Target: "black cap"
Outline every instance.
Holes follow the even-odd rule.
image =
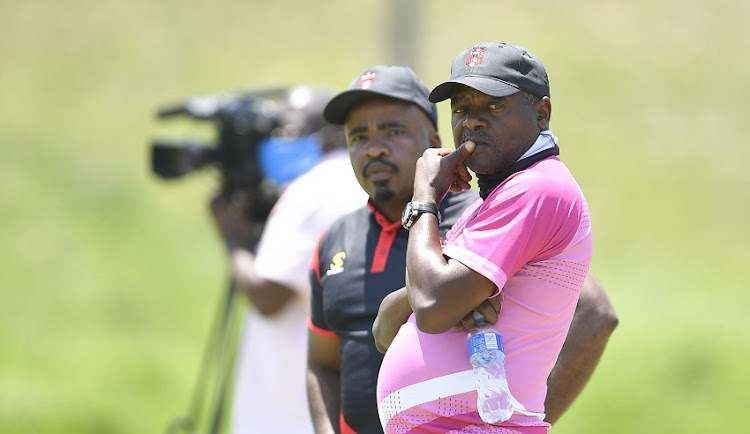
[[[335,96],[327,105],[324,111],[324,118],[332,124],[343,124],[349,111],[353,105],[365,99],[380,96],[388,97],[412,103],[424,111],[437,128],[437,108],[428,98],[429,90],[409,67],[401,66],[393,66],[377,65],[365,70],[353,80],[348,89]]]
[[[450,98],[457,83],[465,85],[488,95],[499,97],[507,96],[522,90],[540,97],[550,96],[549,83],[546,71],[540,60],[523,47],[503,43],[491,42],[483,42],[460,53],[453,61],[450,80],[442,83],[433,89],[429,96],[429,100],[436,103]]]

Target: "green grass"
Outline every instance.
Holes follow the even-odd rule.
[[[207,128],[154,120],[156,107],[190,96],[268,84],[319,83],[342,89],[364,67],[389,61],[390,10],[384,2],[245,2],[225,0],[210,2],[147,1],[111,2],[37,0],[32,2],[0,2],[0,403],[0,433],[157,433],[187,406],[215,306],[224,289],[225,263],[206,208],[217,178],[206,172],[169,184],[155,178],[148,169],[148,141],[164,131],[207,135]],[[576,0],[538,4],[479,1],[460,3],[422,0],[413,67],[430,87],[445,79],[456,53],[481,40],[503,40],[527,46],[544,61],[551,76],[554,132],[561,138],[562,156],[575,173],[588,198],[595,225],[595,258],[592,267],[612,298],[622,320],[590,384],[553,431],[557,433],[738,432],[748,403],[746,358],[750,356],[750,281],[744,271],[750,237],[750,182],[745,165],[750,155],[748,56],[750,7],[746,2],[720,0],[710,3],[666,0],[605,3]],[[446,106],[440,105],[440,126],[445,144],[451,144]]]

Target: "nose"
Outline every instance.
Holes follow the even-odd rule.
[[[365,154],[367,158],[374,159],[379,158],[386,157],[390,155],[390,150],[383,137],[372,137],[367,144],[365,150]]]
[[[482,115],[480,111],[476,109],[471,109],[473,110],[468,111],[462,123],[464,128],[472,131],[484,128],[486,128],[486,122]]]

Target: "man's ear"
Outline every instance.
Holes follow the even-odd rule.
[[[537,121],[538,127],[542,130],[548,130],[551,119],[551,101],[549,97],[545,96],[537,102],[536,106],[537,114]]]
[[[442,143],[439,135],[437,131],[433,129],[430,133],[429,141],[431,149],[432,148],[438,148],[442,147]]]

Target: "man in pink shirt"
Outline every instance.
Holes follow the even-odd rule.
[[[396,335],[385,356],[378,379],[378,405],[382,426],[387,433],[449,432],[546,433],[550,425],[544,419],[547,380],[565,340],[592,257],[592,233],[586,201],[574,178],[558,157],[557,139],[549,130],[551,106],[547,73],[539,60],[522,47],[485,41],[459,54],[453,63],[450,80],[434,88],[429,99],[434,102],[451,99],[453,135],[458,149],[430,149],[418,160],[411,211],[404,214],[404,225],[410,229],[407,254],[407,295],[414,313]],[[502,310],[494,327],[501,336],[506,354],[506,371],[511,393],[517,402],[512,418],[496,425],[483,422],[476,409],[477,394],[466,345],[466,332],[452,328],[459,322],[467,323],[472,310],[485,299],[500,296]],[[468,189],[471,178],[467,167],[477,174],[481,199],[467,209],[442,242],[438,234],[439,216],[435,209],[447,192]]]

